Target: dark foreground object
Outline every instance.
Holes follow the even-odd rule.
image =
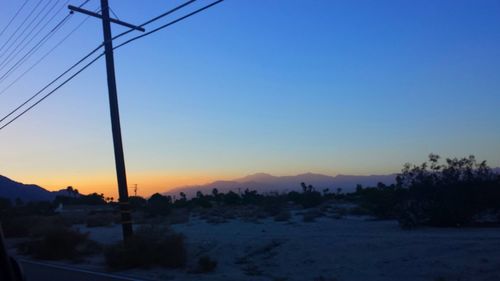
[[[89,271],[68,267],[41,263],[28,261],[22,261],[20,262],[26,277],[26,281],[69,281],[67,280],[76,281],[86,281],[90,280],[95,281],[143,281],[145,280],[126,277],[117,276],[110,274]]]

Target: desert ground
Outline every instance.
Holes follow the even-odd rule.
[[[312,222],[304,222],[300,215],[294,214],[290,220],[285,222],[278,222],[271,219],[263,219],[256,221],[245,221],[234,219],[221,223],[210,223],[197,217],[191,217],[188,222],[170,226],[176,231],[185,235],[188,249],[188,269],[176,270],[158,268],[136,269],[118,273],[123,275],[152,280],[294,280],[360,281],[364,280],[425,281],[495,281],[500,280],[500,230],[493,228],[421,228],[413,230],[402,230],[396,221],[382,221],[360,216],[346,216],[339,218],[324,216]],[[118,241],[121,237],[121,229],[119,225],[88,228],[79,224],[79,230],[90,232],[90,238],[104,244],[108,244]],[[215,272],[197,274],[189,272],[190,263],[194,263],[201,255],[207,255],[218,262]],[[102,258],[96,257],[82,264],[72,265],[99,271],[106,271]]]

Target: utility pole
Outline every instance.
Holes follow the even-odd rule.
[[[119,203],[121,215],[121,221],[123,233],[123,237],[125,242],[133,235],[132,221],[128,196],[128,190],[122,140],[119,113],[114,63],[113,49],[111,27],[111,22],[141,31],[145,29],[121,21],[117,19],[110,18],[108,0],[101,0],[101,14],[96,13],[70,5],[68,7],[70,10],[82,13],[102,19],[106,65],[110,112],[113,140],[116,171],[119,194]]]

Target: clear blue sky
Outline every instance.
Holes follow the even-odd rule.
[[[421,163],[432,152],[447,157],[474,155],[500,167],[500,0],[437,1],[227,0],[203,13],[116,51],[115,55],[125,152],[130,183],[138,183],[146,194],[177,185],[239,176],[262,171],[280,175],[313,172],[329,174],[369,174],[397,172],[405,162]],[[115,181],[104,62],[100,61],[31,112],[0,132],[0,173],[18,180],[38,183],[53,189],[73,185],[87,191],[98,189],[113,194]],[[0,114],[4,114],[102,41],[101,25],[97,19],[89,19],[82,28],[17,85],[0,97]],[[151,0],[147,1],[109,0],[119,19],[138,24],[174,6],[182,1]],[[4,26],[23,1],[2,1],[0,5],[0,27]],[[46,46],[51,46],[85,18],[75,14],[65,27]],[[86,8],[96,9],[99,1],[91,0]],[[211,2],[201,0],[189,10]],[[115,35],[124,28],[114,26]]]

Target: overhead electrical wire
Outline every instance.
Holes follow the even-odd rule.
[[[196,10],[168,23],[154,29],[150,31],[140,35],[127,40],[125,42],[121,43],[112,49],[116,49],[123,46],[128,44],[136,40],[144,37],[154,33],[163,29],[167,27],[183,20],[203,11],[224,1],[225,0],[219,0]]]
[[[32,100],[51,85],[61,78],[91,56],[105,44],[102,43],[91,51],[81,59],[60,75],[53,80],[47,85],[39,91],[26,101],[17,107],[6,116],[3,117],[0,121],[1,122],[3,121],[29,102]],[[198,0],[190,0],[169,10],[166,12],[152,19],[151,19],[140,25],[142,27],[154,22],[190,4]],[[114,39],[118,38],[129,33],[135,29],[131,29],[122,33],[112,38]],[[81,7],[91,0],[87,0],[78,7]],[[6,89],[4,89],[0,94],[4,93]],[[25,73],[21,74],[25,76]],[[11,85],[7,86],[11,88]],[[70,13],[67,17],[71,15]]]
[[[39,21],[35,24],[32,27],[24,37],[17,44],[16,46],[14,42],[12,46],[14,46],[15,45],[9,53],[0,63],[0,69],[7,63],[11,61],[11,57],[15,54],[16,55],[24,49],[33,39],[30,40],[24,44],[26,40],[28,40],[37,28],[41,26],[45,27],[46,26],[42,24],[47,17],[53,10],[57,4],[59,0],[56,0],[53,6],[49,8]],[[36,37],[38,34],[35,33],[34,37]],[[7,49],[6,54],[8,51]]]
[[[5,27],[0,32],[0,38],[9,27],[15,19],[19,14],[24,7],[25,7],[28,2],[28,0],[26,0],[16,12],[13,16],[9,21]]]
[[[1,95],[11,87],[18,81],[28,73],[48,56],[61,45],[73,34],[89,19],[89,16],[88,16],[79,24],[64,37],[59,41],[48,51],[20,75],[14,79],[11,83],[0,91],[0,95]]]
[[[39,95],[45,90],[56,82],[61,78],[72,70],[81,63],[91,56],[101,48],[103,46],[99,46],[82,58],[61,74],[40,90],[27,100],[13,110],[8,114],[1,119],[0,118],[0,122],[2,122],[7,118],[13,114],[18,110],[35,98]]]
[[[16,70],[24,63],[35,53],[66,23],[73,14],[69,13],[65,17],[54,26],[45,36],[40,39],[38,43],[33,46],[26,54],[7,70],[4,74],[0,76],[0,83],[6,79],[11,74]],[[82,3],[79,7],[81,7],[88,3],[91,0],[87,0]],[[39,60],[28,69],[28,73],[34,66],[34,65],[38,64],[40,60]],[[5,90],[4,88],[0,94],[1,95]],[[22,76],[26,75],[23,72]],[[46,54],[44,57],[48,56]],[[7,86],[10,87],[11,85]],[[85,18],[88,19],[88,17]]]
[[[67,22],[68,18],[65,18],[60,22],[36,44],[27,52],[19,59],[12,65],[11,65],[9,69],[4,72],[3,75],[0,75],[0,83],[4,81],[12,73],[25,63],[36,51],[42,47],[44,43],[48,41],[55,33],[58,30]]]
[[[91,65],[104,55],[104,53],[101,53],[100,55],[96,57],[64,81],[51,91],[36,102],[17,115],[12,119],[11,120],[0,127],[0,130],[4,129],[5,127],[9,125],[23,115],[40,103],[51,95],[75,77],[82,72]],[[5,119],[3,117],[2,121]]]
[[[27,17],[26,16],[20,25],[19,25],[9,37],[0,48],[0,53],[3,49],[17,33],[27,21],[35,11],[37,8],[42,2],[43,1],[38,1],[38,3],[35,7],[29,14]],[[1,58],[1,54],[0,56]]]
[[[6,123],[0,126],[0,131],[22,116],[32,109],[59,89],[64,85],[70,81],[83,71],[93,64],[100,58],[106,54],[103,52],[96,57],[65,80],[55,88],[53,89],[33,104],[18,114]],[[149,35],[165,28],[188,18],[196,14],[224,1],[225,0],[219,0],[214,2],[196,10],[159,27],[139,36],[134,37],[114,47],[113,50],[117,49],[134,41]],[[103,44],[101,44],[91,52],[81,59],[71,67],[34,95],[29,99],[5,116],[0,120],[2,122],[22,107],[32,100],[51,85],[74,68],[93,54],[103,46]]]
[[[43,6],[41,10],[39,10],[35,17],[31,19],[31,20],[23,29],[19,35],[15,38],[13,42],[10,43],[10,44],[5,50],[3,54],[0,54],[0,57],[3,57],[17,42],[24,34],[35,22],[45,9],[46,8],[49,6],[50,2],[48,1],[47,0],[46,5]],[[44,1],[39,1],[39,3],[42,3]]]
[[[59,8],[49,19],[42,24],[43,20],[47,17],[45,17],[38,23],[40,24],[35,25],[25,38],[20,42],[18,44],[12,51],[4,60],[0,65],[0,71],[4,65],[5,67],[20,54],[27,47],[28,47],[31,42],[46,28],[65,6],[70,0],[67,0],[64,5]],[[56,6],[58,2],[57,1],[51,10]],[[47,16],[51,11],[49,10],[45,16]],[[33,34],[30,38],[29,36]],[[24,41],[29,40],[26,42]]]
[[[164,17],[173,13],[178,10],[183,8],[197,1],[198,0],[192,0],[188,1],[171,9],[164,13],[145,22],[138,26],[139,27],[143,27]],[[135,30],[136,29],[130,29],[117,35],[112,38],[112,40],[114,40],[127,34]]]

